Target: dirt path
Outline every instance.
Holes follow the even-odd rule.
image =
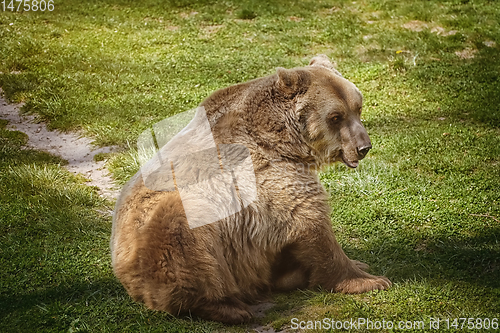
[[[0,118],[5,119],[9,121],[8,129],[18,130],[27,134],[29,138],[27,146],[38,150],[42,150],[61,157],[69,162],[65,167],[71,172],[77,174],[81,174],[91,181],[86,183],[90,186],[97,186],[99,189],[99,194],[114,200],[120,192],[115,187],[113,181],[104,166],[104,161],[98,162],[94,162],[94,156],[98,153],[105,153],[113,151],[117,147],[104,147],[93,150],[92,141],[88,138],[82,136],[77,133],[64,133],[57,131],[49,131],[44,123],[35,123],[35,116],[27,115],[20,115],[19,111],[22,104],[8,104],[1,95],[1,88],[0,91]]]

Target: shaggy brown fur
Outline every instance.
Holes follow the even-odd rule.
[[[250,150],[255,172],[258,195],[257,200],[239,212],[222,220],[193,229],[189,228],[178,191],[166,192],[150,190],[144,186],[141,175],[137,174],[125,187],[115,209],[111,247],[114,272],[133,298],[146,304],[149,308],[166,311],[176,315],[189,312],[207,319],[229,323],[239,323],[249,320],[252,315],[247,304],[254,302],[270,291],[320,287],[333,292],[356,293],[388,288],[391,284],[387,278],[374,276],[365,272],[366,265],[348,258],[337,242],[332,230],[326,194],[314,170],[324,163],[339,161],[355,168],[371,147],[369,138],[360,121],[362,97],[358,89],[335,70],[326,56],[312,58],[309,66],[293,69],[278,68],[276,74],[216,91],[203,102],[216,144],[243,144]]]

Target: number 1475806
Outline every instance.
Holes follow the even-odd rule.
[[[54,11],[54,0],[11,0],[4,0],[0,2],[2,11],[13,11],[11,12],[18,11]]]

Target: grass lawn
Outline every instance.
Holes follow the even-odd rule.
[[[52,128],[83,131],[99,145],[119,144],[124,150],[104,156],[118,183],[123,183],[138,170],[134,144],[140,132],[170,115],[193,108],[214,90],[275,72],[275,67],[303,66],[317,53],[324,53],[338,63],[338,69],[364,93],[364,123],[375,146],[357,170],[348,170],[344,165],[334,165],[320,176],[331,197],[332,227],[349,257],[369,263],[374,274],[384,274],[394,282],[392,290],[356,295],[331,294],[321,291],[302,291],[272,295],[276,306],[257,322],[279,328],[290,326],[292,318],[306,320],[365,318],[375,321],[423,321],[428,329],[431,318],[451,319],[458,318],[500,318],[500,5],[495,1],[477,0],[423,1],[368,0],[346,1],[212,1],[69,1],[55,1],[53,12],[12,12],[0,4],[0,86],[9,100],[26,102],[22,110],[39,115]],[[0,126],[0,332],[239,332],[249,330],[249,326],[228,327],[194,318],[177,318],[150,310],[132,301],[112,274],[108,244],[112,222],[108,213],[112,205],[61,167],[65,161],[41,152],[21,148],[27,139],[22,133],[5,130],[5,121]]]

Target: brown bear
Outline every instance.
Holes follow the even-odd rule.
[[[253,317],[248,305],[255,302],[271,291],[321,287],[331,292],[356,293],[388,288],[392,285],[388,278],[367,274],[367,265],[347,257],[336,240],[331,224],[326,192],[319,181],[316,171],[322,165],[340,160],[353,169],[371,148],[371,142],[361,122],[362,95],[355,85],[342,77],[325,55],[312,58],[309,66],[291,69],[278,68],[276,74],[218,90],[202,102],[216,145],[241,144],[249,150],[255,174],[257,198],[241,210],[218,221],[194,228],[189,226],[178,189],[160,192],[146,187],[139,171],[125,186],[115,208],[111,241],[112,263],[115,274],[134,300],[145,303],[149,308],[176,314],[191,313],[206,319],[228,323],[241,323]]]

